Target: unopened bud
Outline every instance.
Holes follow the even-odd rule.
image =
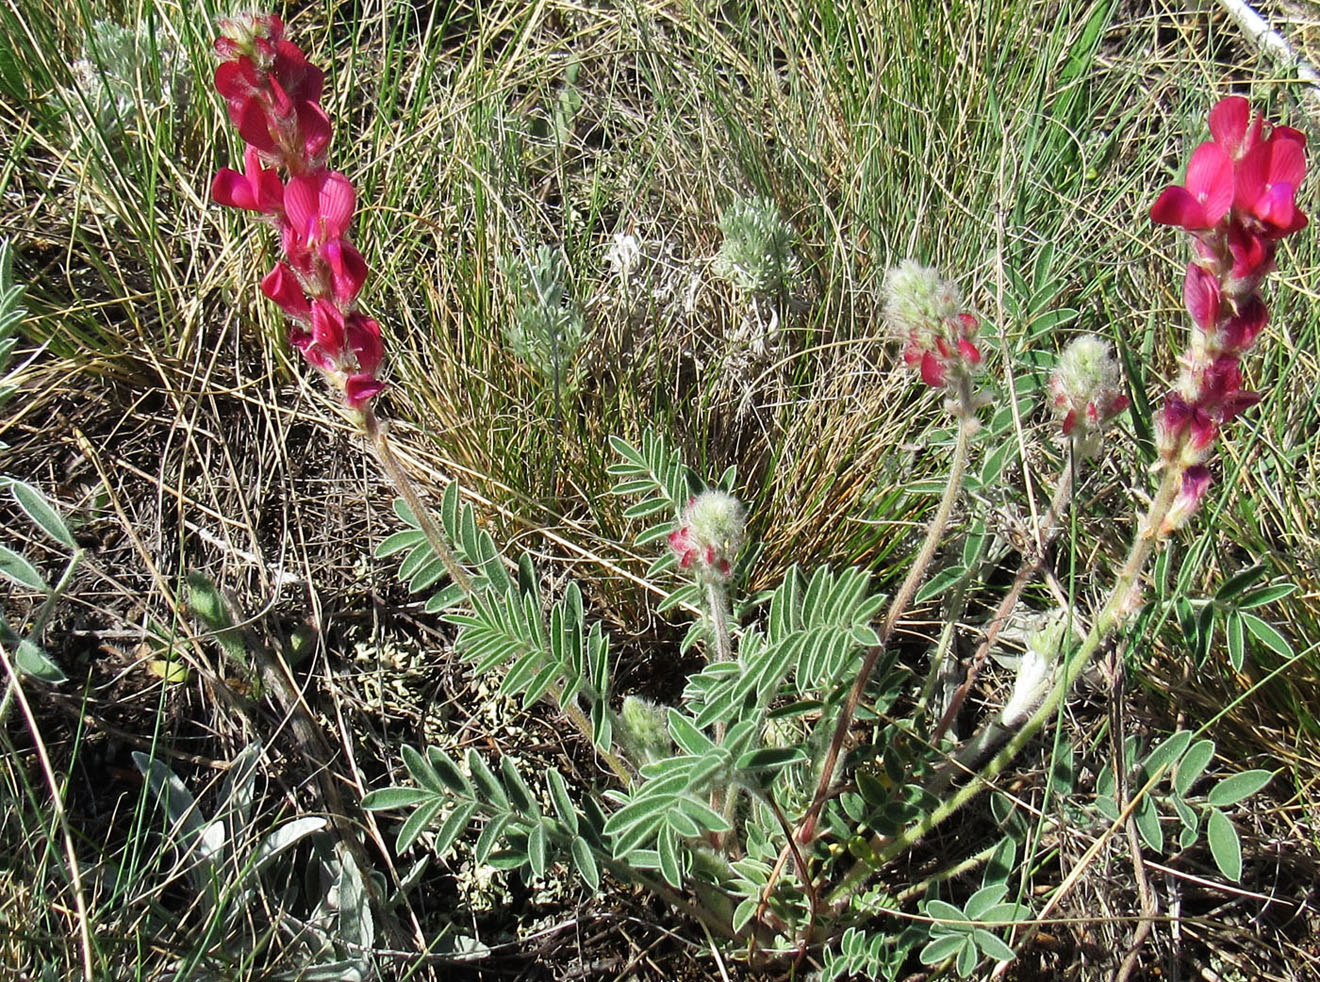
[[[934,388],[948,387],[970,393],[970,379],[979,369],[983,356],[975,341],[979,326],[976,316],[961,310],[962,301],[956,284],[941,277],[935,269],[922,266],[911,259],[888,271],[884,282],[885,306],[882,316],[896,338],[905,344],[904,359],[910,365],[919,367],[924,382]]]
[[[681,568],[697,570],[704,579],[723,581],[731,575],[733,564],[745,540],[746,528],[746,510],[736,498],[722,491],[708,490],[691,499],[683,511],[682,525],[669,536],[669,544],[677,557]]]
[[[1212,482],[1211,474],[1205,466],[1197,464],[1186,468],[1183,474],[1182,485],[1165,516],[1160,529],[1160,534],[1165,535],[1180,528],[1194,515]]]
[[[943,278],[936,269],[923,266],[914,260],[908,259],[887,271],[882,288],[885,296],[884,319],[898,337],[906,341],[917,331],[932,331],[945,320],[960,314],[961,298],[957,285]]]
[[[1061,417],[1063,435],[1074,437],[1075,445],[1084,458],[1098,453],[1102,431],[1112,418],[1128,407],[1129,399],[1122,391],[1118,366],[1107,342],[1094,335],[1086,335],[1071,342],[1062,353],[1050,381],[1050,391],[1055,412]]]
[[[283,39],[283,23],[279,17],[273,14],[260,14],[249,11],[218,19],[219,35],[215,43],[216,52],[226,61],[239,56],[248,56],[260,70],[268,70],[273,62],[277,44]]]
[[[629,695],[623,701],[619,718],[621,731],[620,738],[626,748],[641,762],[649,762],[669,756],[673,748],[668,728],[668,709],[639,696]]]

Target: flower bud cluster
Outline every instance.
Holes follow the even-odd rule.
[[[907,260],[887,272],[883,287],[886,300],[883,314],[885,322],[896,337],[905,344],[904,359],[910,365],[919,366],[923,382],[934,388],[947,388],[954,392],[970,389],[970,381],[981,365],[982,355],[975,342],[979,326],[976,317],[962,310],[962,300],[956,284],[941,277],[936,269],[923,266],[913,260]]]
[[[1049,382],[1052,405],[1061,418],[1063,435],[1072,437],[1074,445],[1083,457],[1093,456],[1099,449],[1103,430],[1112,419],[1127,408],[1129,400],[1122,390],[1118,367],[1107,342],[1094,335],[1086,335],[1071,342],[1063,351]]]
[[[215,72],[215,86],[226,102],[229,116],[246,145],[243,172],[223,168],[212,181],[212,199],[221,204],[258,213],[278,228],[284,257],[261,282],[261,290],[291,319],[290,342],[340,391],[349,407],[358,411],[385,387],[377,377],[384,354],[379,323],[357,311],[356,300],[368,275],[367,264],[348,238],[356,203],[355,187],[344,174],[327,169],[324,158],[331,139],[331,123],[320,103],[324,72],[307,61],[302,51],[283,37],[283,24],[276,15],[246,13],[221,22],[222,33],[214,48],[223,60]]]
[[[1157,443],[1162,462],[1183,474],[1183,485],[1164,524],[1165,532],[1178,527],[1194,513],[1211,482],[1206,463],[1220,427],[1261,398],[1244,388],[1240,360],[1268,324],[1268,309],[1258,290],[1265,276],[1273,270],[1278,240],[1305,227],[1308,217],[1296,206],[1295,193],[1306,172],[1306,137],[1294,128],[1267,123],[1241,96],[1222,99],[1208,116],[1212,138],[1193,152],[1184,185],[1167,187],[1150,209],[1155,222],[1184,228],[1191,236],[1195,253],[1184,278],[1184,302],[1196,325],[1192,343],[1182,357],[1179,379],[1157,417]]]
[[[708,490],[690,499],[683,512],[680,525],[668,538],[670,547],[678,559],[680,568],[694,571],[707,583],[725,583],[731,575],[733,564],[745,541],[746,527],[745,507],[735,498],[722,491]]]

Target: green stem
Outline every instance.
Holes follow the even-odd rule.
[[[412,481],[398,459],[389,440],[387,428],[380,423],[369,403],[362,411],[362,425],[371,445],[394,487],[404,499],[435,554],[441,559],[452,581],[470,597],[474,591],[472,579],[463,567],[444,534],[436,525],[429,510],[419,496]]]
[[[1062,673],[1035,713],[1014,732],[992,719],[948,766],[953,773],[969,769],[1007,737],[1007,743],[976,773],[975,777],[919,822],[891,840],[875,839],[872,843],[876,853],[875,869],[915,846],[926,834],[966,806],[999,775],[1044,725],[1057,714],[1062,701],[1108,636],[1127,618],[1146,563],[1160,535],[1160,529],[1182,483],[1182,470],[1168,468],[1106,603],[1093,622],[1090,631],[1066,663]],[[845,904],[873,868],[871,864],[856,864],[829,897],[830,905]]]
[[[978,425],[973,416],[965,414],[960,417],[954,453],[945,490],[927,531],[925,541],[888,609],[880,630],[878,643],[867,652],[860,670],[841,710],[822,768],[812,803],[801,821],[797,835],[799,841],[806,843],[815,839],[817,817],[834,784],[836,770],[854,715],[881,654],[885,651],[900,617],[911,602],[924,578],[945,531],[961,487],[966,468],[971,437]]]
[[[706,583],[707,614],[711,631],[716,661],[729,661],[733,659],[730,625],[730,613],[726,587],[724,582],[711,582]]]
[[[709,580],[706,584],[706,619],[711,633],[714,652],[714,661],[721,662],[734,660],[729,622],[730,618],[727,587],[723,581]],[[732,826],[737,799],[736,787],[715,786],[711,792],[711,808],[722,813]],[[723,743],[727,728],[723,720],[715,724],[715,740],[719,745]]]
[[[1072,464],[1076,457],[1074,453],[1069,455],[1071,459],[1061,475],[1043,524],[1035,554],[1023,562],[1010,588],[984,630],[984,636],[973,658],[966,678],[955,693],[928,741],[933,746],[937,746],[956,717],[977,679],[1002,628],[1007,622],[1027,585],[1042,567],[1049,547],[1060,530],[1058,519],[1070,501],[1074,485],[1074,468]]]

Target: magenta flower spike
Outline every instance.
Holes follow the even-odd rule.
[[[291,319],[289,341],[341,394],[349,408],[359,413],[386,386],[377,378],[384,356],[379,323],[356,312],[356,301],[370,273],[364,259],[348,238],[356,206],[356,190],[345,174],[327,169],[324,156],[332,137],[331,123],[320,103],[325,73],[308,62],[301,49],[284,39],[282,20],[270,14],[246,14],[221,22],[222,33],[214,48],[223,61],[214,74],[217,91],[224,98],[229,117],[246,144],[243,172],[224,167],[213,180],[211,195],[218,204],[256,212],[277,225],[284,257],[262,280],[259,289]]]
[[[1273,271],[1278,240],[1307,226],[1308,218],[1296,205],[1295,194],[1306,173],[1305,136],[1293,128],[1273,125],[1252,112],[1246,98],[1231,97],[1221,100],[1208,115],[1212,141],[1201,144],[1192,155],[1184,185],[1165,188],[1150,210],[1151,218],[1158,223],[1182,227],[1192,235],[1194,255],[1184,278],[1183,301],[1196,326],[1189,349],[1182,355],[1179,379],[1156,418],[1157,443],[1162,463],[1181,477],[1181,484],[1160,530],[1164,533],[1180,526],[1195,512],[1212,481],[1206,463],[1221,427],[1261,398],[1243,388],[1242,357],[1269,324],[1268,307],[1258,291],[1266,275]]]

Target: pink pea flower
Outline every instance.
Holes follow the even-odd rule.
[[[1306,173],[1306,138],[1295,129],[1270,123],[1252,112],[1245,98],[1231,97],[1221,100],[1210,112],[1209,123],[1213,141],[1197,148],[1189,165],[1186,186],[1166,188],[1151,208],[1152,220],[1189,230],[1195,255],[1184,278],[1184,302],[1198,329],[1182,358],[1178,382],[1156,417],[1157,443],[1162,462],[1181,478],[1181,486],[1163,530],[1179,527],[1197,508],[1212,479],[1205,465],[1221,427],[1258,401],[1261,396],[1244,388],[1241,357],[1253,346],[1269,322],[1268,308],[1258,289],[1274,267],[1278,240],[1307,226],[1307,217],[1296,204],[1296,192]]]
[[[1241,160],[1260,140],[1264,120],[1258,115],[1253,117],[1248,100],[1242,97],[1228,97],[1219,101],[1211,110],[1209,116],[1209,127],[1216,143],[1220,145],[1233,161]]]
[[[1208,142],[1200,145],[1194,153],[1188,168],[1185,186],[1169,186],[1160,196],[1151,209],[1151,218],[1158,223],[1179,226],[1191,231],[1210,229],[1217,225],[1230,210],[1234,198],[1233,161],[1219,144]]]
[[[384,355],[380,323],[355,311],[356,301],[370,272],[362,256],[348,240],[356,204],[356,191],[346,175],[325,167],[324,153],[331,140],[331,124],[320,102],[325,73],[309,63],[300,49],[283,38],[283,22],[273,15],[247,14],[222,22],[223,35],[214,45],[223,62],[215,72],[216,87],[245,145],[243,173],[223,168],[212,182],[212,198],[220,204],[258,212],[276,223],[285,257],[261,280],[260,289],[291,319],[290,343],[341,392],[348,407],[360,413],[385,386],[377,377]]]
[[[1238,165],[1234,207],[1255,219],[1263,234],[1269,238],[1279,238],[1304,228],[1309,220],[1295,205],[1295,193],[1306,173],[1305,138],[1296,130],[1278,127],[1271,134],[1269,139],[1252,148]]]
[[[241,173],[228,168],[220,169],[212,184],[212,199],[220,204],[258,212],[270,216],[280,216],[283,212],[284,186],[276,169],[263,167],[259,153],[254,147],[248,146],[244,155],[245,170]]]
[[[297,276],[285,262],[279,262],[261,282],[260,287],[263,293],[280,307],[288,317],[300,323],[309,323],[311,316],[311,305]]]

